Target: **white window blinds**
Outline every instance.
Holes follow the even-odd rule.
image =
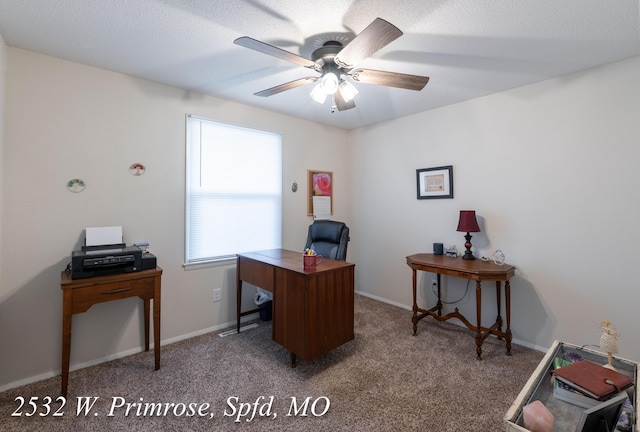
[[[280,134],[233,126],[187,115],[186,140],[187,153],[186,182],[186,207],[185,264],[234,258],[236,253],[281,247],[282,217],[282,147]]]

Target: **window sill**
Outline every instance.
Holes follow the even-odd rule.
[[[233,257],[225,257],[225,258],[209,260],[190,263],[183,263],[183,267],[185,271],[195,270],[203,268],[215,267],[235,265],[237,260],[235,256]]]

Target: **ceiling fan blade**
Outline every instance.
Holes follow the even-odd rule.
[[[267,97],[288,90],[304,85],[314,82],[319,78],[316,77],[305,77],[267,89],[253,94],[262,97]]]
[[[342,68],[348,70],[352,68],[363,60],[399,37],[404,33],[392,24],[380,18],[377,18],[370,24],[340,51],[336,56],[334,60],[337,65]]]
[[[306,58],[282,49],[246,36],[242,36],[234,40],[235,44],[261,52],[293,63],[297,65],[313,69],[315,64],[314,62]]]
[[[356,69],[351,72],[351,78],[355,81],[365,83],[394,87],[419,91],[423,89],[429,81],[429,77],[374,70],[364,69]]]
[[[341,91],[337,91],[334,95],[334,99],[336,106],[339,111],[344,111],[350,109],[355,108],[355,103],[353,99],[349,101],[350,102],[345,101],[340,92]]]

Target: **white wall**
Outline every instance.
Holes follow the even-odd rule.
[[[0,287],[0,345],[2,349],[0,389],[60,373],[61,307],[60,273],[70,260],[71,251],[80,247],[85,226],[123,225],[125,242],[148,241],[164,271],[162,299],[162,340],[168,342],[235,321],[235,265],[184,271],[182,265],[184,257],[184,115],[190,113],[228,123],[280,132],[283,137],[283,247],[299,251],[303,248],[311,218],[306,215],[306,169],[334,171],[334,219],[350,222],[346,132],[293,118],[26,51],[9,47],[7,51],[6,130],[3,177],[4,185],[2,233],[3,269]],[[97,305],[73,318],[72,368],[142,349],[141,302],[137,298]],[[66,188],[67,180],[81,178],[87,183],[85,192],[71,193]],[[140,177],[130,175],[128,169],[133,162],[143,163],[148,170]],[[223,302],[212,303],[212,289],[223,288]],[[293,180],[300,184],[297,194],[290,191]],[[247,306],[251,307],[252,293],[248,291]]]
[[[512,328],[516,341],[544,349],[556,338],[579,344],[598,343],[600,319],[610,319],[622,333],[621,355],[640,361],[634,316],[640,295],[634,286],[633,269],[640,238],[634,224],[640,205],[635,170],[640,160],[638,115],[640,111],[639,58],[424,113],[349,133],[265,111],[9,47],[7,59],[2,210],[0,296],[1,389],[60,373],[61,309],[59,278],[72,250],[79,247],[85,226],[123,225],[127,243],[149,240],[163,270],[162,337],[165,343],[234,321],[235,269],[231,266],[183,270],[184,114],[191,113],[225,122],[283,133],[284,248],[300,249],[310,220],[306,215],[306,169],[334,170],[336,186],[334,219],[346,220],[352,229],[348,260],[356,263],[356,289],[408,308],[411,303],[411,273],[405,262],[406,255],[429,250],[435,240],[463,248],[463,235],[455,231],[459,209],[476,209],[483,231],[473,236],[474,247],[487,256],[499,247],[519,270],[512,284]],[[133,299],[94,306],[89,312],[73,317],[72,368],[139,350],[142,346],[140,302]],[[416,200],[415,169],[453,164],[455,199],[446,200]],[[450,278],[445,283],[447,298],[456,299],[464,294],[464,281]],[[88,188],[78,195],[66,191],[66,182],[71,178],[84,178]],[[494,289],[484,289],[484,317],[493,316]],[[473,296],[468,294],[457,306],[468,316],[473,316]],[[140,178],[128,174],[132,162],[145,163],[148,171]],[[432,275],[423,275],[419,295],[434,300],[428,289]],[[222,303],[211,303],[212,288],[224,287]],[[289,188],[294,179],[301,186],[295,195]],[[411,334],[410,314],[407,310],[407,335]]]
[[[361,235],[360,241],[350,244],[351,258],[357,262],[357,289],[408,307],[411,303],[411,272],[404,259],[409,254],[432,251],[432,242],[454,243],[459,251],[464,250],[464,234],[456,232],[459,209],[476,209],[482,231],[471,240],[478,255],[490,256],[498,248],[518,270],[512,282],[512,328],[514,339],[533,347],[549,347],[555,338],[582,345],[599,343],[599,322],[606,319],[612,321],[622,334],[619,344],[621,356],[640,361],[640,341],[637,336],[637,314],[640,298],[635,271],[640,241],[637,219],[640,212],[638,169],[640,161],[640,85],[640,57],[622,62],[355,131],[350,137],[352,150],[353,225]],[[441,166],[454,166],[454,199],[416,200],[416,169]],[[482,306],[486,325],[496,316],[494,284],[485,284]],[[473,283],[462,301],[455,305],[475,323],[475,289]],[[448,301],[464,296],[466,282],[451,277],[445,283]],[[432,274],[420,274],[420,297],[433,307],[435,297],[430,291]],[[410,312],[407,313],[407,334],[411,333]]]
[[[5,86],[6,64],[6,47],[2,35],[0,35],[0,227],[2,226],[3,192],[3,171],[4,173],[3,164],[5,125],[5,92],[6,84]],[[0,281],[2,276],[2,231],[0,228]]]

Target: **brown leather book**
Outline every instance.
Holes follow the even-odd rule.
[[[600,400],[605,400],[614,395],[615,395],[633,385],[633,379],[628,376],[614,370],[599,365],[587,360],[582,360],[557,369],[552,372],[556,378],[593,398]]]

